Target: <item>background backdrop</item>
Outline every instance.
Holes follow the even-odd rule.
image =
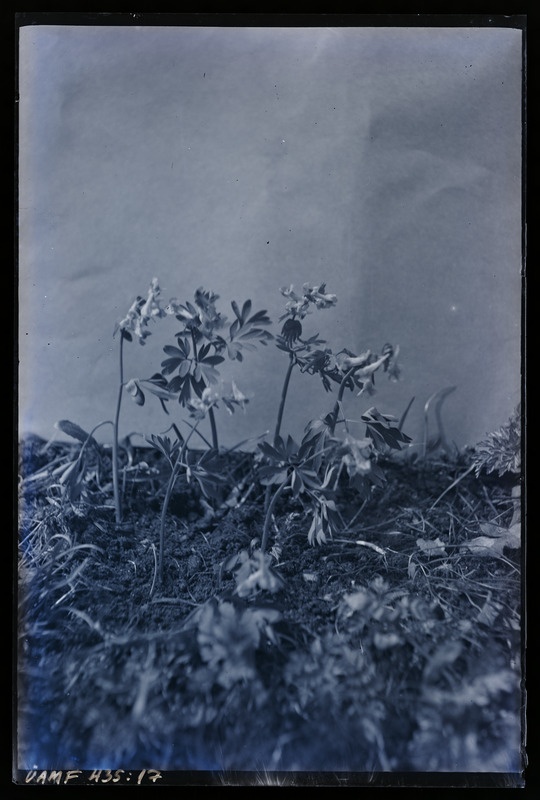
[[[448,436],[461,448],[507,421],[520,397],[522,31],[498,28],[300,28],[114,27],[31,25],[20,30],[19,209],[19,428],[48,438],[55,435],[54,422],[66,417],[88,429],[113,415],[117,389],[118,340],[112,338],[115,322],[123,317],[137,294],[145,295],[151,279],[157,275],[165,296],[188,300],[199,285],[220,294],[222,310],[231,318],[230,301],[252,298],[255,308],[266,308],[276,324],[284,303],[279,286],[323,281],[338,297],[337,307],[308,316],[304,333],[321,333],[334,349],[379,350],[387,340],[401,347],[402,380],[396,385],[381,376],[375,398],[350,398],[349,414],[356,419],[370,404],[399,417],[414,395],[405,431],[419,440],[424,403],[436,390],[455,385],[443,408]],[[223,444],[273,429],[287,357],[272,345],[250,355],[230,373],[252,399],[245,415],[220,413]],[[316,378],[298,374],[293,377],[283,430],[299,437],[307,420],[327,413],[333,403]],[[159,369],[163,344],[171,342],[179,324],[172,317],[160,322],[144,348],[135,343],[125,347],[126,377],[147,376]],[[159,432],[171,424],[153,397],[141,409],[125,397],[121,431]],[[102,439],[110,439],[110,428],[102,428]],[[180,420],[181,407],[170,408]]]

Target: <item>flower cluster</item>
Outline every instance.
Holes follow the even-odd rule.
[[[157,278],[153,278],[150,285],[146,299],[140,296],[133,302],[125,317],[119,322],[116,325],[114,333],[121,329],[123,337],[131,341],[134,335],[142,346],[145,344],[145,340],[151,333],[148,327],[150,320],[167,316],[165,315],[175,313],[172,300],[166,310],[162,308],[160,299],[161,291]]]
[[[206,387],[202,392],[200,397],[194,396],[186,403],[191,417],[198,420],[204,419],[210,410],[218,405],[220,401],[224,403],[230,414],[234,413],[236,406],[244,410],[249,401],[248,397],[239,390],[234,381],[231,381],[231,391],[220,391],[214,387]]]
[[[371,472],[373,451],[372,440],[368,438],[359,439],[347,434],[341,442],[338,448],[337,453],[341,460],[341,466],[346,469],[349,478],[353,478],[357,475],[366,476]]]
[[[282,287],[280,290],[283,296],[290,298],[286,304],[286,312],[279,320],[287,319],[287,317],[303,319],[311,310],[310,306],[314,305],[318,309],[323,309],[335,306],[337,302],[337,295],[326,293],[326,284],[323,283],[318,286],[311,286],[305,282],[302,288],[302,295],[297,294],[293,289],[293,284],[289,287]]]

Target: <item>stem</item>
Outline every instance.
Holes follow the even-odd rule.
[[[207,446],[210,450],[212,448],[211,444],[205,436],[198,430],[196,430],[196,426],[192,426],[187,420],[183,420],[185,424],[199,436]],[[183,437],[179,435],[179,440],[183,443]],[[177,429],[175,425],[173,428],[176,428],[175,433]]]
[[[119,436],[119,421],[124,384],[123,367],[123,348],[124,336],[122,331],[120,336],[119,359],[119,375],[120,379],[116,409],[113,425],[113,438],[112,469],[113,484],[115,511],[116,524],[120,525],[122,521],[122,509],[119,479],[119,444],[118,440]]]
[[[282,389],[280,403],[274,435],[274,446],[280,433],[284,410],[289,385],[293,368],[296,362],[294,355],[291,351],[288,358],[290,358]],[[264,508],[265,512],[268,512],[269,508],[271,488],[271,484],[268,484],[265,491]]]
[[[269,536],[270,524],[274,509],[279,498],[287,487],[289,483],[289,476],[287,479],[280,485],[270,501],[265,518],[261,543],[261,552],[265,552]]]
[[[160,522],[159,554],[158,569],[158,585],[161,586],[163,578],[164,550],[165,530],[165,521],[169,504],[176,479],[178,475],[178,462],[176,462],[171,471],[163,504]]]
[[[219,447],[217,431],[215,416],[213,407],[210,407],[208,413],[211,427],[212,441],[212,445],[214,450],[218,451]]]
[[[472,472],[476,465],[471,464],[466,471],[453,481],[453,483],[446,488],[433,503],[428,511],[431,511],[446,494],[457,485],[468,475]]]
[[[282,390],[280,403],[274,437],[274,443],[279,435],[281,427],[283,416],[285,403],[292,371],[296,361],[293,353],[291,352],[289,357],[290,359]]]
[[[219,448],[217,430],[215,416],[214,411],[212,407],[210,407],[208,413],[211,428],[212,444],[212,448],[217,451]],[[198,364],[198,356],[197,347],[194,330],[192,328],[191,332],[191,336],[193,351],[194,361]]]
[[[162,508],[160,523],[159,546],[158,576],[157,585],[161,587],[163,578],[164,553],[165,531],[165,522],[173,489],[181,467],[186,466],[183,462],[189,440],[192,435],[196,430],[196,426],[194,426],[184,441],[177,457],[176,461],[172,467]]]
[[[355,371],[358,367],[356,365],[351,367],[345,375],[342,380],[339,387],[338,396],[334,408],[332,416],[332,423],[330,427],[330,434],[333,435],[335,431],[335,427],[338,420],[340,404],[341,404],[348,379],[353,375]]]

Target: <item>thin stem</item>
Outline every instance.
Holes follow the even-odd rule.
[[[286,399],[292,371],[296,362],[294,355],[291,351],[289,357],[289,363],[282,389],[280,403],[274,435],[274,445],[280,433]],[[267,512],[269,508],[271,488],[271,484],[268,484],[265,491],[264,508],[265,512]]]
[[[216,423],[214,409],[210,406],[208,414],[210,422],[211,429],[212,443],[212,448],[217,451],[219,447]],[[191,332],[191,336],[193,351],[193,358],[196,363],[198,363],[198,355],[196,339],[194,330],[192,328]]]
[[[165,523],[169,505],[175,483],[181,467],[187,466],[183,461],[189,440],[192,435],[196,430],[196,426],[194,426],[184,441],[177,457],[176,462],[172,465],[171,474],[167,485],[166,494],[163,503],[160,521],[159,552],[158,573],[158,586],[162,586],[163,574],[164,554],[165,532]]]
[[[121,330],[119,353],[119,386],[116,409],[113,425],[113,438],[112,469],[114,499],[116,524],[120,525],[122,521],[122,509],[119,478],[119,420],[124,386],[123,349],[124,336]]]
[[[214,409],[213,407],[210,407],[208,412],[211,429],[212,439],[212,445],[214,450],[218,451],[219,447],[217,431]]]
[[[289,358],[290,359],[282,390],[280,403],[274,436],[274,444],[280,433],[284,410],[290,380],[293,368],[296,362],[294,355],[291,351]]]
[[[278,500],[284,491],[288,487],[289,481],[289,476],[285,481],[281,483],[271,500],[267,509],[265,518],[261,543],[261,550],[264,554],[268,542],[270,526],[274,509]]]
[[[345,388],[349,378],[353,375],[358,366],[356,365],[348,370],[341,382],[339,387],[338,396],[334,408],[332,416],[332,423],[330,427],[330,434],[333,435],[335,430],[336,425],[338,420],[340,405],[342,401]]]
[[[165,532],[165,521],[175,482],[178,475],[178,462],[176,462],[171,471],[163,504],[160,522],[159,556],[158,571],[158,585],[161,586],[163,578],[164,548]],[[152,592],[154,585],[153,583]]]

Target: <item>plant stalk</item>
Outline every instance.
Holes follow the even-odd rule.
[[[274,446],[280,433],[283,417],[285,404],[292,372],[292,371],[296,362],[293,352],[290,352],[289,357],[289,362],[282,389],[280,403],[274,435]],[[268,484],[265,491],[264,507],[265,513],[268,512],[270,500],[271,484]]]
[[[160,521],[159,550],[158,573],[157,586],[161,587],[163,578],[164,555],[165,533],[165,524],[168,508],[174,487],[177,478],[181,467],[186,466],[183,462],[189,440],[197,427],[193,426],[184,441],[178,455],[176,462],[172,465],[171,472],[167,486],[166,493],[163,503]]]
[[[212,444],[212,448],[218,452],[219,446],[216,422],[215,418],[214,409],[210,406],[208,413],[211,428]],[[197,345],[194,332],[192,328],[191,332],[191,336],[193,351],[194,361],[198,364],[198,356]]]
[[[272,515],[277,502],[280,497],[288,486],[290,481],[288,476],[285,482],[281,483],[271,500],[266,511],[261,544],[261,552],[265,552],[267,546]]]
[[[294,355],[291,351],[289,358],[290,359],[283,386],[281,396],[280,403],[274,436],[274,444],[280,433],[284,410],[288,389],[293,368],[296,362]]]
[[[334,434],[336,425],[338,420],[340,404],[341,404],[348,379],[352,376],[358,367],[355,365],[348,370],[340,383],[337,400],[336,401],[332,415],[332,423],[329,429],[332,436]]]
[[[210,407],[208,411],[209,419],[211,428],[212,442],[212,446],[216,453],[219,449],[219,445],[215,415],[213,407]]]
[[[122,506],[120,489],[119,472],[119,421],[124,384],[123,349],[124,336],[122,331],[120,336],[119,357],[119,376],[120,380],[115,415],[113,425],[113,436],[112,471],[116,525],[122,524]]]

